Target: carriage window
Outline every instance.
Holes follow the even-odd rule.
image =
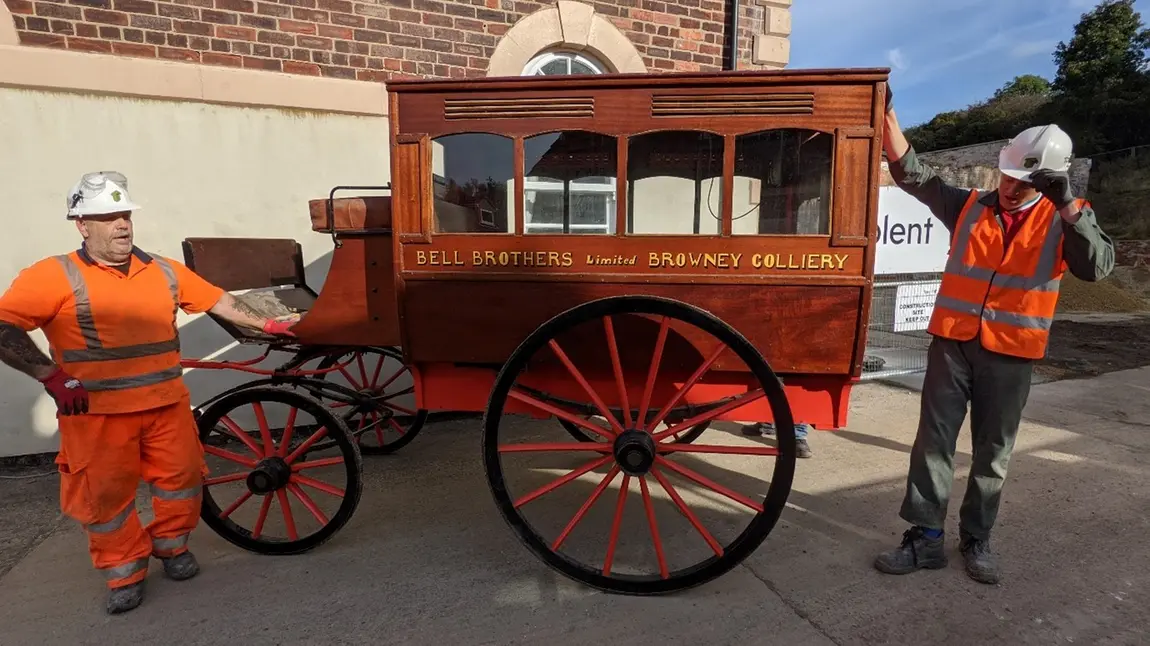
[[[715,235],[721,233],[723,140],[721,136],[696,131],[665,131],[636,136],[630,139],[628,146],[627,180],[628,184],[627,232],[643,234],[696,234]]]
[[[482,133],[465,133],[438,137],[431,142],[434,201],[434,231],[440,233],[508,233],[514,230],[514,218],[509,216],[509,196],[514,190],[514,144],[512,139],[498,135]]]
[[[828,235],[830,226],[830,202],[833,160],[833,135],[821,132],[798,129],[780,129],[737,136],[736,142],[732,214],[732,233],[736,235],[779,234]]]
[[[616,174],[617,144],[613,137],[587,132],[574,131],[538,135],[524,139],[524,226],[526,234],[614,234],[616,220]]]

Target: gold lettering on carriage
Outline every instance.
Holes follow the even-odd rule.
[[[752,254],[751,259],[751,265],[756,269],[764,269],[787,270],[791,269],[810,270],[823,270],[828,269],[841,271],[845,269],[846,262],[850,256],[846,254],[814,253],[797,254],[770,253],[766,254]]]

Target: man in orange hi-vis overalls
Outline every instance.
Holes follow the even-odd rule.
[[[131,214],[140,207],[129,198],[126,179],[116,172],[87,173],[67,195],[67,217],[75,222],[84,242],[79,250],[42,260],[23,270],[0,300],[0,361],[40,381],[57,404],[61,447],[56,460],[61,477],[61,510],[85,526],[92,563],[104,576],[110,590],[106,610],[113,615],[139,606],[150,556],[160,558],[166,574],[177,581],[197,575],[199,566],[187,546],[189,534],[197,526],[206,465],[182,374],[176,314],[211,312],[235,324],[277,335],[290,335],[291,320],[268,320],[174,260],[146,253],[134,246]],[[141,479],[150,486],[155,518],[146,528],[141,525],[135,506],[136,489]],[[41,328],[51,345],[51,358],[44,356],[27,333]]]

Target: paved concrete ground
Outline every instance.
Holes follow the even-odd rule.
[[[201,527],[194,543],[204,569],[199,578],[177,585],[153,572],[145,606],[113,619],[102,614],[103,590],[88,563],[83,535],[66,521],[0,579],[3,644],[585,644],[953,644],[1088,644],[1112,646],[1150,644],[1150,411],[1150,368],[1081,381],[1036,385],[1013,462],[995,542],[1005,565],[1005,582],[995,587],[967,580],[957,554],[949,569],[900,577],[880,575],[869,566],[875,552],[895,544],[904,527],[896,515],[917,412],[916,392],[871,383],[857,390],[849,430],[814,435],[815,458],[801,461],[784,519],[758,551],[719,581],[670,597],[642,598],[605,595],[571,582],[540,563],[512,535],[491,504],[479,458],[475,421],[453,421],[433,425],[396,457],[365,459],[366,490],[354,520],[328,544],[304,556],[277,558],[246,554]],[[951,535],[968,464],[968,429],[960,438]],[[51,491],[55,478],[37,481],[0,481],[7,498],[16,486]],[[33,524],[6,502],[0,525]]]

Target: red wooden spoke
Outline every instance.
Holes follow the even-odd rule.
[[[264,457],[263,453],[250,436],[225,414],[220,420],[223,425],[229,429],[234,436],[242,442],[245,446],[259,457]]]
[[[623,373],[612,318],[608,316],[603,319],[608,346],[624,417],[624,426],[631,427],[630,409],[625,379]]]
[[[353,387],[353,389],[358,390],[362,390],[363,386],[358,385],[355,380],[344,368],[345,367],[339,366],[339,372],[341,372]]]
[[[729,489],[688,468],[665,459],[657,454],[655,458],[656,463],[676,472],[700,485],[711,489],[758,512],[763,512],[763,505]]]
[[[602,572],[605,576],[610,574],[618,539],[626,498],[629,491],[629,485],[631,476],[625,473],[617,500],[616,508],[608,543],[608,547]]]
[[[312,514],[321,525],[327,525],[328,521],[326,515],[322,512],[311,498],[304,490],[294,483],[289,482],[287,488]]]
[[[308,486],[328,494],[339,497],[346,495],[344,490],[299,474],[293,473],[289,481]]]
[[[521,497],[513,503],[515,508],[517,508],[541,496],[554,490],[563,485],[598,467],[606,464],[614,459],[613,455],[608,455],[590,462],[579,468],[574,470],[550,483],[539,488]]]
[[[383,365],[386,361],[387,356],[380,356],[377,361],[377,365],[373,373],[372,378],[368,387],[373,390],[377,388],[385,388],[386,386],[391,380],[387,382],[382,386],[377,386],[377,384]],[[390,379],[394,379],[398,375],[398,373]]]
[[[243,493],[235,502],[220,514],[220,519],[226,519],[254,494],[249,490]]]
[[[612,467],[589,497],[584,503],[551,546],[553,552],[557,551],[562,543],[604,491],[620,470],[617,464]]]
[[[394,418],[389,418],[389,422],[390,424],[398,434],[402,436],[405,433],[405,429],[394,420]],[[382,430],[381,433],[382,436]]]
[[[356,352],[356,359],[360,374],[363,380],[363,388],[367,389],[370,387],[370,383],[364,363],[363,358],[363,352]]]
[[[533,406],[580,427],[591,431],[609,440],[614,441],[616,435],[598,425],[535,398],[512,387],[508,396]]]
[[[687,430],[704,422],[710,421],[730,411],[753,402],[765,396],[764,390],[760,388],[744,394],[725,404],[671,426],[660,432],[652,434],[652,438],[657,441],[669,436],[682,432],[681,428]]]
[[[750,455],[779,456],[778,449],[774,447],[764,446],[739,446],[686,444],[686,445],[660,443],[656,445],[657,452],[663,454],[667,453],[686,452],[717,454]]]
[[[288,464],[291,464],[302,455],[316,442],[327,434],[326,426],[319,429],[283,460]]]
[[[688,520],[700,534],[712,549],[717,556],[721,557],[724,552],[722,547],[706,529],[674,488],[666,477],[658,470],[653,468],[649,471],[659,482],[671,498],[679,510]]]
[[[387,407],[405,413],[412,415],[416,414],[414,410],[393,403],[389,403],[388,400],[406,393],[397,393],[381,398],[376,398],[375,401],[382,404]]]
[[[670,318],[664,315],[661,320],[659,333],[656,342],[643,393],[636,425],[641,425],[646,416],[652,395],[667,335],[669,330]]]
[[[663,420],[670,411],[707,371],[725,349],[725,345],[721,344],[715,351],[692,375],[687,381],[658,413],[647,427],[648,432],[652,432]]]
[[[281,488],[275,492],[281,508],[288,535],[291,540],[298,540],[298,533],[295,526],[294,519],[285,490]]]
[[[652,537],[653,544],[656,554],[660,570],[660,574],[663,579],[667,579],[669,575],[661,540],[657,527],[656,519],[653,504],[649,491],[646,477],[639,477],[641,492]]]
[[[333,457],[335,458],[330,458],[314,460],[294,464],[289,468],[294,472],[304,469],[315,468],[320,468],[328,466],[336,466],[344,463],[344,457]]]
[[[242,465],[248,468],[255,468],[256,464],[255,461],[233,452],[217,447],[209,445],[204,445],[204,452]]]
[[[248,473],[243,472],[223,476],[211,478],[204,480],[204,486],[212,486],[237,481],[246,480]]]
[[[256,417],[257,423],[259,427],[259,433],[264,446],[262,457],[269,457],[274,453],[275,445],[271,437],[270,430],[261,402],[255,400],[252,404]]]
[[[498,449],[501,453],[526,452],[569,451],[586,451],[604,453],[612,453],[612,446],[603,443],[572,442],[574,443],[529,443],[500,445]]]
[[[290,445],[294,429],[295,420],[298,409],[293,406],[289,412],[285,425],[284,431],[280,441],[280,445],[276,453],[280,457],[284,457],[287,449]]]
[[[617,420],[607,408],[604,402],[561,348],[556,340],[549,340],[549,345],[553,351],[575,379],[593,401],[600,413],[608,422],[616,434],[620,434],[624,430]]]
[[[272,500],[272,496],[264,496],[256,523],[252,533],[252,539],[258,539],[262,533],[263,527],[266,521]]]

